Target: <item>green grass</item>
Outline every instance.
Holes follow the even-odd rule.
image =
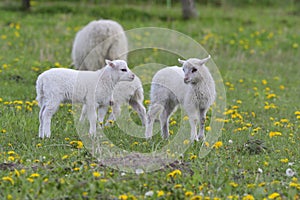
[[[299,175],[300,171],[299,131],[300,123],[299,103],[300,93],[299,64],[300,46],[300,19],[292,3],[282,6],[250,6],[236,7],[226,4],[220,7],[215,7],[211,4],[198,5],[199,18],[188,21],[181,20],[181,6],[175,3],[168,9],[165,4],[137,3],[132,4],[127,0],[125,5],[116,4],[106,1],[102,4],[94,4],[90,1],[78,2],[57,2],[45,1],[34,4],[30,13],[25,13],[18,10],[19,2],[7,1],[1,2],[0,37],[0,166],[0,199],[127,199],[143,199],[146,192],[153,191],[154,195],[148,199],[201,199],[200,196],[212,199],[253,199],[271,199],[277,195],[283,199],[299,199],[300,187]],[[52,134],[50,139],[42,140],[38,138],[38,115],[39,109],[35,101],[35,80],[39,74],[49,68],[62,66],[69,67],[71,63],[71,49],[73,40],[77,31],[89,21],[101,18],[111,18],[121,23],[126,30],[141,27],[162,27],[176,30],[191,37],[205,48],[218,66],[224,81],[227,105],[225,125],[221,136],[218,140],[219,148],[212,148],[211,152],[203,158],[198,157],[202,143],[192,144],[178,161],[157,171],[138,175],[134,173],[124,173],[101,164],[81,144],[81,139],[77,133],[71,105],[63,105],[52,120]],[[114,127],[106,130],[107,137],[118,147],[130,151],[149,152],[156,148],[162,148],[169,141],[161,141],[158,133],[151,142],[130,136]],[[166,52],[149,49],[129,53],[129,66],[152,62],[175,65],[178,56]],[[174,138],[179,127],[178,123],[170,127],[174,132],[170,139]],[[288,167],[297,173],[291,177],[285,175]],[[179,122],[183,117],[178,111],[173,121]],[[149,100],[149,85],[145,85],[145,97]],[[139,124],[136,114],[132,113],[132,120]],[[182,173],[172,177],[176,172]],[[210,148],[215,144],[208,144]]]

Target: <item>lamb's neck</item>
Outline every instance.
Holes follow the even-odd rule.
[[[104,68],[103,71],[100,76],[101,85],[106,88],[112,90],[115,86],[118,83],[115,80],[114,81],[112,75],[111,77],[111,72],[109,70],[111,69],[108,69]]]

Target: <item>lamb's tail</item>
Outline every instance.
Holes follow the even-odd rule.
[[[36,82],[36,92],[37,94],[36,99],[38,102],[38,106],[41,108],[43,104],[44,97],[43,82],[41,78],[39,76]]]

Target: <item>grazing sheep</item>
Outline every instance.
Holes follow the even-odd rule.
[[[92,136],[96,131],[96,121],[97,119],[96,108],[99,108],[99,120],[102,121],[109,105],[112,101],[112,95],[115,85],[120,81],[133,81],[135,76],[129,69],[126,62],[122,60],[116,60],[112,61],[106,60],[106,65],[103,69],[96,71],[80,71],[71,69],[59,68],[54,68],[46,71],[38,76],[36,83],[37,100],[40,108],[39,119],[40,123],[39,130],[39,137],[44,138],[43,136],[50,137],[51,133],[50,129],[52,116],[57,110],[61,102],[68,101],[83,103],[84,107],[83,111],[87,113],[90,126],[89,132]]]
[[[151,92],[151,104],[147,116],[147,120],[145,136],[148,138],[152,137],[153,124],[157,114],[161,111],[160,118],[162,138],[168,138],[169,134],[169,130],[168,125],[170,116],[179,103],[183,106],[188,115],[191,128],[191,141],[198,140],[204,137],[204,129],[206,114],[207,111],[214,101],[216,94],[214,81],[208,69],[205,64],[210,58],[210,56],[202,60],[194,58],[191,58],[185,61],[179,59],[179,61],[184,67],[176,67],[178,66],[164,68],[156,73],[152,79]],[[197,126],[200,122],[200,128],[198,136],[197,134]]]
[[[128,48],[127,39],[124,31],[121,25],[114,21],[110,20],[93,20],[79,31],[77,33],[74,40],[72,50],[72,59],[76,69],[81,70],[87,70],[94,71],[99,69],[105,66],[105,59],[112,60],[119,59],[127,61],[127,56]]]
[[[101,69],[104,65],[104,59],[115,59],[119,58],[125,60],[127,59],[127,53],[128,49],[126,36],[122,27],[117,22],[110,20],[100,20],[96,21],[92,21],[77,33],[73,44],[72,57],[75,68],[81,70],[94,70]],[[132,106],[134,110],[136,110],[144,126],[146,119],[146,110],[143,104],[144,97],[142,84],[140,79],[136,76],[133,82],[124,82],[117,84],[113,95],[114,103],[112,107],[112,112],[107,120],[115,120],[120,114],[122,104],[126,103]]]

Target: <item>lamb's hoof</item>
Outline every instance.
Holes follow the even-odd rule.
[[[203,141],[204,139],[204,134],[199,134],[197,137],[198,141]]]
[[[109,120],[105,123],[104,127],[112,127],[114,125],[115,121],[113,120]]]
[[[113,106],[114,105],[114,101],[112,100],[110,100],[109,103],[110,106]]]

